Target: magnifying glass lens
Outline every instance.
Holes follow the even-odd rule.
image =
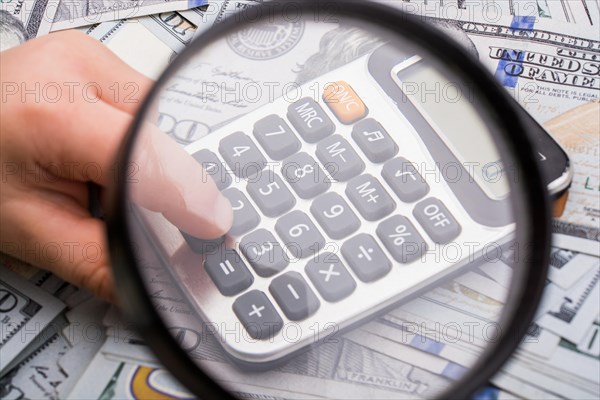
[[[517,342],[523,332],[509,332],[530,266],[523,262],[523,244],[535,229],[531,212],[532,172],[523,180],[523,159],[514,144],[527,137],[504,96],[484,72],[447,38],[463,34],[447,27],[439,33],[395,11],[352,2],[338,8],[285,2],[242,10],[198,39],[164,73],[138,117],[125,152],[124,186],[120,197],[127,251],[120,269],[121,299],[132,318],[142,321],[144,338],[174,375],[196,394],[209,397],[217,385],[233,396],[275,398],[432,398],[468,386],[477,372],[483,371],[505,336],[514,334]]]

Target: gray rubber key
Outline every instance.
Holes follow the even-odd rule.
[[[360,226],[360,221],[343,198],[335,192],[329,192],[320,196],[314,200],[310,208],[313,215],[328,236],[334,239],[342,239],[354,233]]]
[[[284,254],[283,249],[272,233],[265,229],[259,229],[244,237],[240,244],[240,248],[250,264],[259,276],[264,277],[272,276],[281,271],[288,265],[288,261]]]
[[[264,340],[271,338],[280,331],[283,325],[283,321],[272,304],[264,293],[258,290],[252,290],[236,299],[233,305],[233,310],[236,315],[250,336],[255,339]]]
[[[352,179],[348,183],[345,192],[347,196],[364,218],[370,221],[374,221],[382,218],[390,214],[395,208],[396,204],[389,194],[385,190],[381,184],[376,178],[369,174],[365,174]]]
[[[267,216],[272,217],[277,217],[290,210],[296,202],[295,198],[283,182],[280,177],[273,172],[265,170],[255,177],[247,186],[247,191],[263,213]]]
[[[345,181],[361,173],[365,167],[364,163],[356,152],[350,145],[346,139],[339,135],[333,135],[322,140],[317,144],[316,154],[318,158],[333,178],[338,181]]]
[[[274,279],[268,288],[280,307],[283,311],[287,318],[293,321],[299,321],[305,319],[316,312],[320,305],[319,301],[302,276],[296,272],[288,272]]]
[[[257,140],[270,158],[277,160],[281,160],[295,153],[300,149],[301,144],[286,122],[278,115],[272,114],[262,119],[255,123],[253,133]]]
[[[233,211],[233,221],[232,226],[229,231],[229,234],[236,236],[241,235],[255,228],[260,223],[260,217],[245,195],[239,190],[235,188],[230,188],[223,191],[223,195],[227,197],[231,204]]]
[[[219,190],[222,190],[228,187],[231,183],[231,177],[224,165],[213,152],[207,149],[203,149],[193,154],[193,158],[201,164],[205,172],[213,179]]]
[[[448,243],[459,235],[462,229],[460,225],[445,206],[439,199],[431,197],[417,203],[412,213],[433,241],[440,244]]]
[[[392,256],[398,263],[409,263],[419,258],[426,251],[428,247],[425,241],[408,218],[399,215],[395,215],[379,224],[376,230],[378,236]]]
[[[309,97],[305,97],[294,103],[288,107],[287,117],[295,128],[306,142],[310,143],[314,143],[335,132],[335,125],[316,101]]]
[[[317,290],[326,301],[333,302],[338,301],[350,295],[356,289],[356,282],[350,275],[337,255],[330,253],[321,253],[318,258],[310,261],[305,268],[306,273],[309,278]]]
[[[282,174],[286,180],[292,187],[299,197],[305,199],[309,199],[327,191],[330,186],[329,179],[316,161],[306,153],[302,152],[294,155],[286,159],[283,163],[282,170]]]
[[[221,249],[206,255],[204,266],[206,271],[222,294],[226,296],[231,296],[240,293],[251,285],[253,281],[253,277],[240,256],[235,250],[221,247]]]
[[[344,257],[351,268],[360,280],[364,282],[370,282],[381,278],[387,274],[391,268],[391,262],[385,255],[380,247],[370,235],[366,234],[359,234],[343,244],[341,250]]]
[[[325,239],[305,213],[299,210],[295,210],[280,218],[275,225],[275,230],[281,238],[288,249],[295,257],[304,258],[316,253],[325,245]]]
[[[266,167],[266,160],[256,145],[248,136],[241,132],[235,132],[222,139],[219,143],[219,151],[229,167],[233,171],[236,176],[243,178],[247,178],[255,175]]]
[[[396,155],[398,151],[398,147],[394,141],[380,123],[370,117],[357,123],[353,128],[352,137],[370,161],[377,163],[383,162],[391,158]]]
[[[413,202],[422,198],[429,192],[429,186],[412,163],[404,158],[401,157],[390,160],[384,164],[382,171],[382,175],[386,182],[388,183],[399,199],[405,202]]]

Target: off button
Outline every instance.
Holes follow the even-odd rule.
[[[339,81],[335,82],[329,83],[324,87],[323,99],[331,110],[342,123],[347,124],[351,124],[361,119],[367,115],[368,111],[365,105],[349,84],[344,81]]]
[[[416,205],[413,211],[413,215],[422,226],[433,241],[440,244],[445,244],[456,238],[461,233],[461,226],[452,215],[443,203],[438,198],[427,198]]]

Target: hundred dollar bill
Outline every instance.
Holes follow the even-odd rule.
[[[553,332],[575,344],[580,343],[585,336],[589,328],[598,315],[598,305],[600,302],[600,260],[596,259],[596,265],[568,291],[562,299],[556,304],[552,308],[549,312],[536,321],[541,326]]]
[[[64,303],[10,271],[3,269],[0,279],[0,352],[2,360],[0,367],[0,375],[4,374],[15,361],[26,356],[23,352],[32,347],[38,347],[48,338],[43,335],[65,307]],[[35,344],[41,340],[41,344]]]
[[[127,19],[164,12],[176,10],[186,10],[201,6],[206,4],[206,0],[137,0],[133,1],[113,0],[61,0],[59,8],[56,11],[52,25],[52,31],[74,28],[107,21]]]
[[[30,39],[47,34],[51,29],[53,19],[59,4],[59,0],[4,0],[0,2],[0,51],[16,46]]]
[[[594,241],[596,254],[599,252],[600,230],[600,118],[600,102],[593,102],[568,111],[546,122],[545,127],[566,150],[570,158],[574,172],[573,182],[569,191],[569,196],[563,214],[553,221],[553,232],[573,236]]]

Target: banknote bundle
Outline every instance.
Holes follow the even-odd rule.
[[[553,246],[544,296],[535,317],[515,354],[476,397],[483,398],[557,398],[596,399],[600,397],[600,125],[600,6],[598,0],[380,0],[421,17],[463,44],[528,112],[549,131],[568,153],[575,173],[563,213],[553,220]],[[474,321],[481,326],[498,319],[513,275],[509,261],[503,260],[484,264],[370,322],[305,355],[302,362],[249,377],[232,366],[216,342],[209,340],[188,348],[190,355],[208,365],[215,375],[234,382],[239,396],[251,398],[322,398],[324,393],[337,393],[341,398],[425,398],[434,396],[471,368],[485,345],[484,332],[476,330],[458,340],[446,331],[440,335],[440,322]],[[165,394],[173,398],[193,397],[159,362],[118,310],[49,274],[2,255],[0,324],[1,338],[0,394],[2,398],[100,399],[155,398]],[[232,13],[257,3],[251,0],[149,0],[141,2],[45,0],[2,2],[0,29],[15,32],[13,42],[1,43],[2,49],[57,30],[78,29],[104,44],[135,69],[154,79],[197,36]],[[267,102],[262,98],[257,101],[218,104],[226,113],[204,108],[201,113],[194,101],[160,108],[159,127],[184,147],[224,124],[219,115],[245,114]],[[311,78],[298,73],[296,66],[305,64],[308,59],[290,60],[290,66],[256,69],[233,54],[222,54],[221,59],[206,61],[207,70],[224,72],[216,77],[207,75],[207,82],[242,73],[258,83],[277,73],[279,81],[302,82]],[[179,337],[193,344],[199,328],[179,310],[173,316],[171,329],[177,330]],[[521,56],[523,72],[517,76],[506,74],[502,66],[507,53]],[[153,290],[167,309],[175,307],[164,279],[157,279]],[[305,31],[301,40],[319,43],[325,32]],[[344,37],[342,29],[330,36]]]

